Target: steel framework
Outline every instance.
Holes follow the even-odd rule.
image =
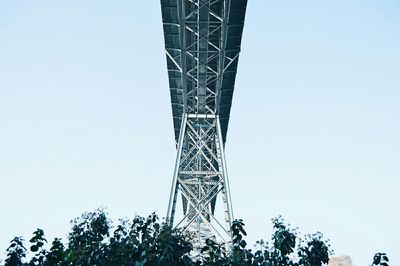
[[[231,238],[230,226],[233,216],[231,200],[224,151],[240,48],[247,0],[161,0],[162,15],[170,90],[177,152],[176,161],[167,214],[167,221],[171,226],[180,227],[194,235],[197,244],[202,244],[206,238],[213,238],[220,242],[230,242]],[[183,207],[183,215],[178,220],[175,214],[179,191]],[[217,197],[222,199],[223,209],[217,208]]]

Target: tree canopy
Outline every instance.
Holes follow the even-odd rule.
[[[29,253],[22,237],[16,237],[11,240],[4,266],[36,265],[41,266],[64,266],[68,265],[93,266],[119,265],[125,266],[164,265],[223,265],[305,266],[320,266],[328,263],[332,251],[328,242],[321,233],[310,234],[301,238],[297,229],[290,228],[281,217],[272,219],[273,229],[270,241],[261,240],[256,243],[254,250],[249,248],[244,238],[246,234],[244,222],[239,219],[232,222],[231,229],[233,238],[230,247],[223,243],[218,243],[211,239],[207,239],[201,250],[194,250],[190,236],[178,229],[173,229],[165,223],[160,221],[156,214],[152,214],[145,218],[138,215],[131,220],[122,220],[114,227],[104,210],[99,209],[93,212],[85,213],[71,221],[72,228],[65,242],[56,237],[51,244],[47,242],[43,229],[37,229],[29,241]],[[374,256],[373,265],[388,266],[388,259],[385,253],[378,253]]]

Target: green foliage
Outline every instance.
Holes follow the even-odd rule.
[[[44,231],[41,229],[37,229],[33,234],[33,236],[29,242],[32,243],[30,249],[31,251],[35,253],[31,260],[29,264],[31,266],[39,265],[43,265],[45,260],[46,252],[43,246],[47,241],[44,237]]]
[[[26,257],[26,249],[23,244],[23,240],[24,241],[22,237],[15,237],[12,241],[11,239],[10,245],[7,250],[7,257],[5,261],[5,266],[16,266],[25,265],[22,261],[23,258]]]
[[[376,253],[373,258],[373,263],[372,265],[386,266],[390,265],[388,264],[389,260],[386,254],[387,253]]]
[[[206,241],[206,244],[202,251],[203,255],[202,265],[253,265],[276,266],[318,266],[329,261],[330,246],[322,237],[322,233],[317,233],[313,235],[309,235],[303,240],[298,237],[297,230],[293,229],[286,225],[281,217],[272,219],[273,225],[272,243],[270,244],[262,240],[256,242],[256,252],[246,248],[247,244],[243,237],[246,236],[243,220],[235,220],[232,224],[231,230],[232,232],[232,244],[228,254],[222,245],[210,240]]]
[[[307,235],[306,238],[305,244],[299,247],[298,254],[300,258],[299,263],[300,265],[311,266],[320,266],[329,262],[329,245],[322,238],[322,233],[318,232],[312,235]]]
[[[248,248],[244,237],[246,236],[245,225],[242,220],[234,220],[231,226],[232,241],[230,245],[219,243],[212,239],[207,239],[201,250],[194,250],[189,237],[179,230],[173,229],[165,223],[160,222],[157,216],[153,213],[146,218],[138,216],[131,220],[122,220],[114,228],[105,211],[101,209],[90,213],[86,213],[71,221],[72,227],[65,246],[60,238],[55,238],[48,252],[45,248],[47,242],[43,230],[37,229],[30,240],[31,260],[27,263],[22,262],[27,254],[21,237],[15,237],[7,250],[6,266],[37,266],[67,266],[71,265],[82,266],[94,265],[99,266],[150,266],[154,265],[201,266],[237,266],[252,265],[275,266],[319,266],[329,261],[330,246],[320,233],[308,235],[303,239],[299,238],[296,230],[285,224],[281,217],[272,219],[273,227],[271,243],[261,240],[257,242],[254,252]],[[388,259],[385,253],[377,253],[374,258],[373,265],[388,266]]]
[[[173,230],[165,224],[159,224],[157,215],[153,214],[146,218],[137,216],[131,221],[122,221],[111,233],[111,224],[103,210],[99,210],[93,213],[85,213],[79,218],[72,221],[72,230],[68,238],[68,248],[64,251],[60,249],[59,255],[67,265],[120,265],[186,265],[185,262],[189,259],[188,254],[192,249],[190,242],[185,239],[181,232],[177,230]]]
[[[279,251],[281,257],[283,258],[292,253],[295,247],[296,243],[296,234],[295,230],[289,229],[284,223],[283,219],[281,217],[277,217],[279,218],[272,219],[274,231],[272,238],[274,242],[274,248]]]
[[[243,237],[247,235],[247,234],[244,229],[244,224],[242,220],[238,219],[239,220],[234,220],[231,226],[232,238],[232,242],[230,258],[230,264],[228,265],[250,265],[252,264],[252,260],[254,255],[252,254],[250,249],[246,249],[247,244]]]
[[[64,258],[70,263],[74,265],[98,265],[103,260],[104,252],[103,247],[104,249],[103,240],[109,235],[110,223],[104,211],[99,209],[98,211],[91,213],[84,213],[82,216],[71,221],[72,225],[72,230],[68,237],[68,247]]]
[[[46,255],[46,257],[45,261],[43,265],[46,266],[56,266],[67,265],[64,261],[65,255],[64,246],[60,238],[55,238],[52,243],[50,250]]]
[[[291,265],[295,264],[291,261],[290,257],[293,253],[296,246],[296,242],[297,234],[296,230],[289,228],[289,225],[285,225],[283,219],[279,215],[279,217],[272,219],[273,227],[273,236],[272,234],[273,247],[268,254],[269,256],[266,258],[278,265]]]
[[[227,251],[225,247],[225,243],[218,243],[211,239],[207,239],[204,246],[201,250],[202,255],[202,259],[201,261],[202,265],[226,265],[228,261],[227,258]]]
[[[329,262],[330,247],[327,241],[322,239],[322,233],[317,233],[313,235],[308,235],[303,239],[299,238],[298,235],[297,229],[290,228],[290,225],[286,225],[281,217],[272,219],[273,226],[272,243],[270,244],[263,240],[257,241],[256,245],[257,249],[254,254],[253,265],[284,266],[318,266]]]

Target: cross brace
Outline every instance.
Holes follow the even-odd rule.
[[[179,140],[177,146],[177,152],[176,161],[167,215],[167,220],[170,225],[175,227],[179,226],[191,233],[196,240],[195,245],[201,246],[208,237],[220,242],[231,242],[231,236],[230,226],[233,218],[232,207],[223,145],[220,124],[218,115],[203,115],[199,116],[183,113]],[[179,192],[181,195],[183,210],[183,216],[175,221],[175,215],[177,202]],[[222,201],[224,214],[222,219],[215,212],[218,197]]]

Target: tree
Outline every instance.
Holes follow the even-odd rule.
[[[65,260],[72,265],[101,265],[101,263],[104,259],[104,240],[109,236],[110,224],[105,212],[102,210],[98,210],[90,213],[84,213],[81,217],[77,218],[72,221],[72,230],[69,234],[68,239],[68,247],[65,256]]]
[[[247,247],[245,225],[241,219],[234,220],[231,226],[232,242],[229,246],[224,243],[218,243],[213,239],[207,239],[202,247],[198,250],[193,248],[190,236],[178,229],[173,229],[167,224],[159,221],[157,215],[153,213],[146,218],[137,216],[130,220],[122,220],[114,227],[103,209],[99,209],[93,212],[85,213],[71,221],[72,227],[67,239],[65,246],[60,238],[55,238],[48,252],[45,247],[47,242],[43,230],[37,229],[30,240],[31,260],[27,263],[22,262],[27,254],[24,246],[22,237],[15,237],[7,250],[6,266],[67,266],[71,265],[84,266],[94,265],[99,266],[109,266],[113,265],[128,266],[166,265],[189,266],[242,266],[246,265],[263,266],[319,266],[328,262],[331,251],[328,241],[323,239],[323,235],[318,232],[314,234],[307,235],[303,238],[299,237],[298,229],[293,229],[280,217],[272,219],[273,229],[270,242],[263,240],[257,241],[254,252]],[[388,266],[388,259],[385,253],[378,253],[374,255],[373,265]]]
[[[24,241],[22,237],[15,237],[12,241],[11,239],[10,245],[6,251],[7,251],[7,257],[5,261],[5,266],[21,266],[25,264],[21,260],[26,257],[26,249],[23,244],[23,240]]]
[[[48,242],[47,241],[44,237],[44,231],[41,229],[37,229],[33,234],[33,236],[30,241],[31,245],[30,250],[35,253],[31,260],[29,264],[30,266],[43,265],[45,260],[46,252],[44,248],[44,244]]]
[[[276,266],[319,266],[329,261],[330,247],[327,241],[323,240],[321,232],[311,235],[307,235],[304,240],[300,239],[296,229],[292,229],[286,225],[281,217],[272,219],[273,231],[270,244],[264,240],[257,241],[256,250],[255,252],[247,248],[247,244],[243,237],[246,236],[245,226],[242,220],[235,220],[232,224],[231,229],[233,237],[232,244],[230,248],[230,252],[227,252],[222,245],[210,240],[206,241],[206,244],[202,251],[204,253],[201,265],[253,265]]]
[[[157,216],[153,213],[149,217],[145,218],[137,216],[131,221],[122,221],[111,234],[111,223],[103,210],[98,210],[93,213],[85,213],[79,218],[72,221],[73,226],[68,238],[69,242],[68,247],[65,251],[64,263],[75,265],[180,265],[186,265],[185,261],[190,260],[188,254],[192,250],[192,246],[179,230],[174,230],[165,224],[159,224]]]
[[[55,238],[52,243],[52,245],[49,252],[47,252],[46,257],[44,264],[44,266],[56,266],[67,265],[64,263],[65,255],[64,246],[60,238]]]
[[[329,249],[329,245],[323,239],[322,233],[318,232],[312,235],[307,235],[306,238],[305,244],[299,247],[298,254],[300,258],[299,263],[300,265],[309,266],[320,266],[329,262],[329,256],[330,252]]]
[[[372,265],[386,266],[390,265],[388,264],[389,260],[386,254],[387,253],[376,253],[373,258],[373,263]]]

